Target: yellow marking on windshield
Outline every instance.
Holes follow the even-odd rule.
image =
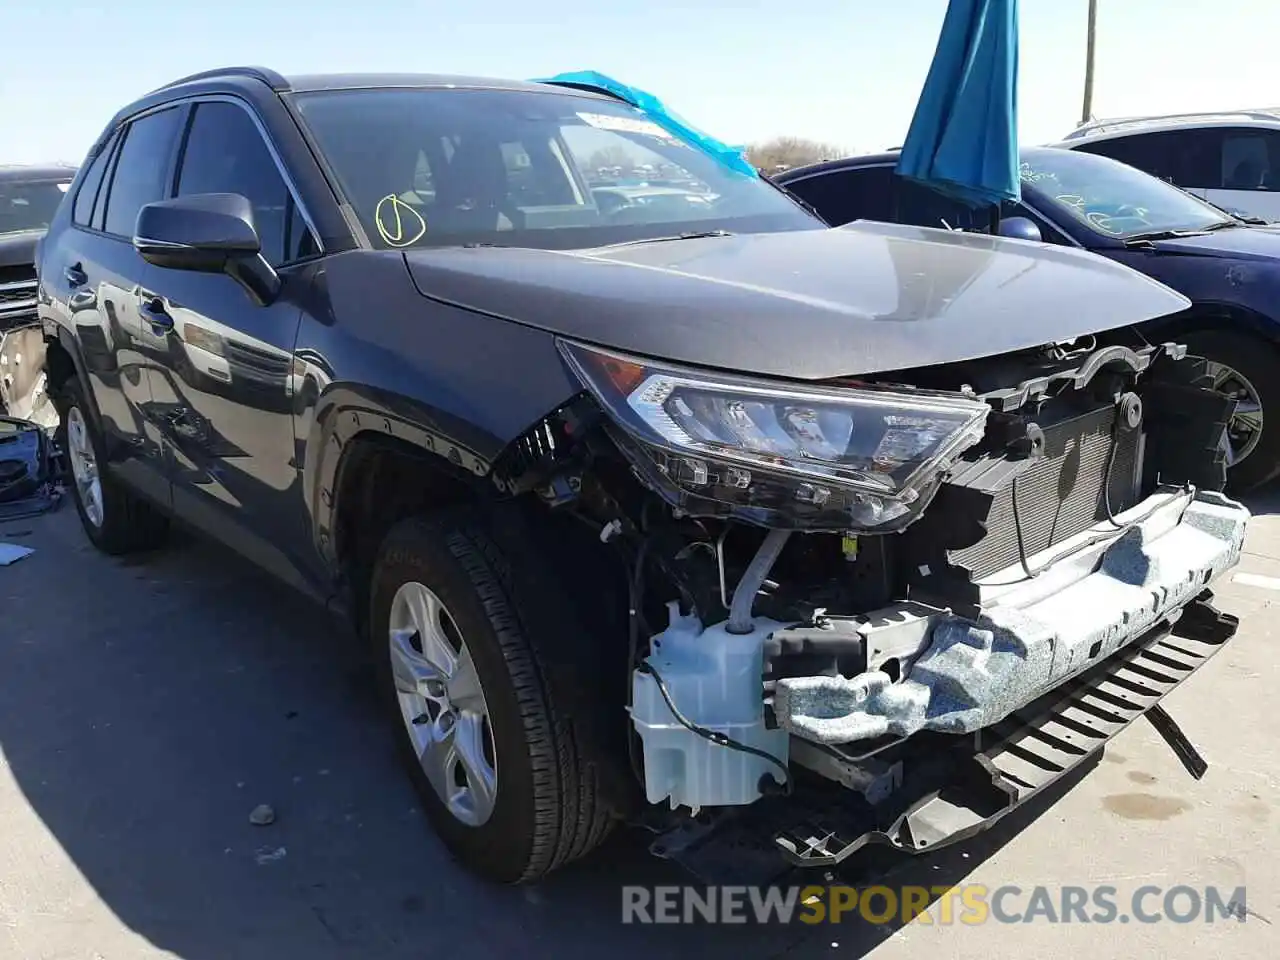
[[[418,241],[427,231],[426,221],[413,207],[394,194],[388,194],[379,201],[375,209],[375,223],[384,242],[393,247],[409,246]]]

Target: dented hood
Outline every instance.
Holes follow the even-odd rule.
[[[988,356],[1127,325],[1187,308],[1187,298],[1127,267],[1083,251],[993,237],[863,221],[833,229],[635,243],[591,250],[553,251],[518,248],[450,248],[414,250],[406,254],[407,267],[422,295],[570,337],[638,354],[692,364],[795,379],[817,379],[884,372]]]

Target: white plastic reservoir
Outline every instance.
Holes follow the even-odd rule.
[[[738,636],[725,631],[726,621],[705,629],[696,616],[682,616],[677,603],[671,602],[669,628],[652,638],[653,653],[645,660],[661,676],[678,710],[692,723],[761,750],[787,764],[789,740],[786,731],[765,729],[762,680],[762,645],[769,635],[786,624],[755,616],[753,633]],[[782,784],[783,772],[769,760],[715,743],[687,729],[673,716],[651,674],[634,671],[632,720],[643,742],[647,800],[654,805],[668,799],[672,808],[748,804],[759,798],[761,777],[767,775]]]

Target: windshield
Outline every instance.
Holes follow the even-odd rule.
[[[480,244],[565,249],[714,231],[765,232],[826,228],[781,191],[757,177],[731,170],[697,147],[671,135],[641,111],[620,102],[570,93],[481,89],[400,89],[322,91],[297,95],[294,102],[371,241],[379,249]]]
[[[1232,221],[1216,209],[1165,181],[1111,159],[1087,153],[1060,149],[1023,151],[1021,171],[1023,189],[1048,210],[1062,212],[1085,224],[1101,235],[1125,239],[1147,234],[1171,231],[1197,231]]]
[[[44,230],[48,228],[61,202],[71,183],[70,179],[58,180],[16,181],[5,179],[0,181],[0,234],[34,230]]]

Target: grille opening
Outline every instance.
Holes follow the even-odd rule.
[[[1119,514],[1139,501],[1140,432],[1115,432],[1115,408],[1109,406],[1045,427],[1045,455],[1012,480],[1006,481],[995,494],[986,524],[986,535],[970,546],[948,552],[948,561],[969,571],[973,579],[985,577],[1018,563],[1021,556],[1031,557],[1108,518],[1108,490],[1111,515]]]

